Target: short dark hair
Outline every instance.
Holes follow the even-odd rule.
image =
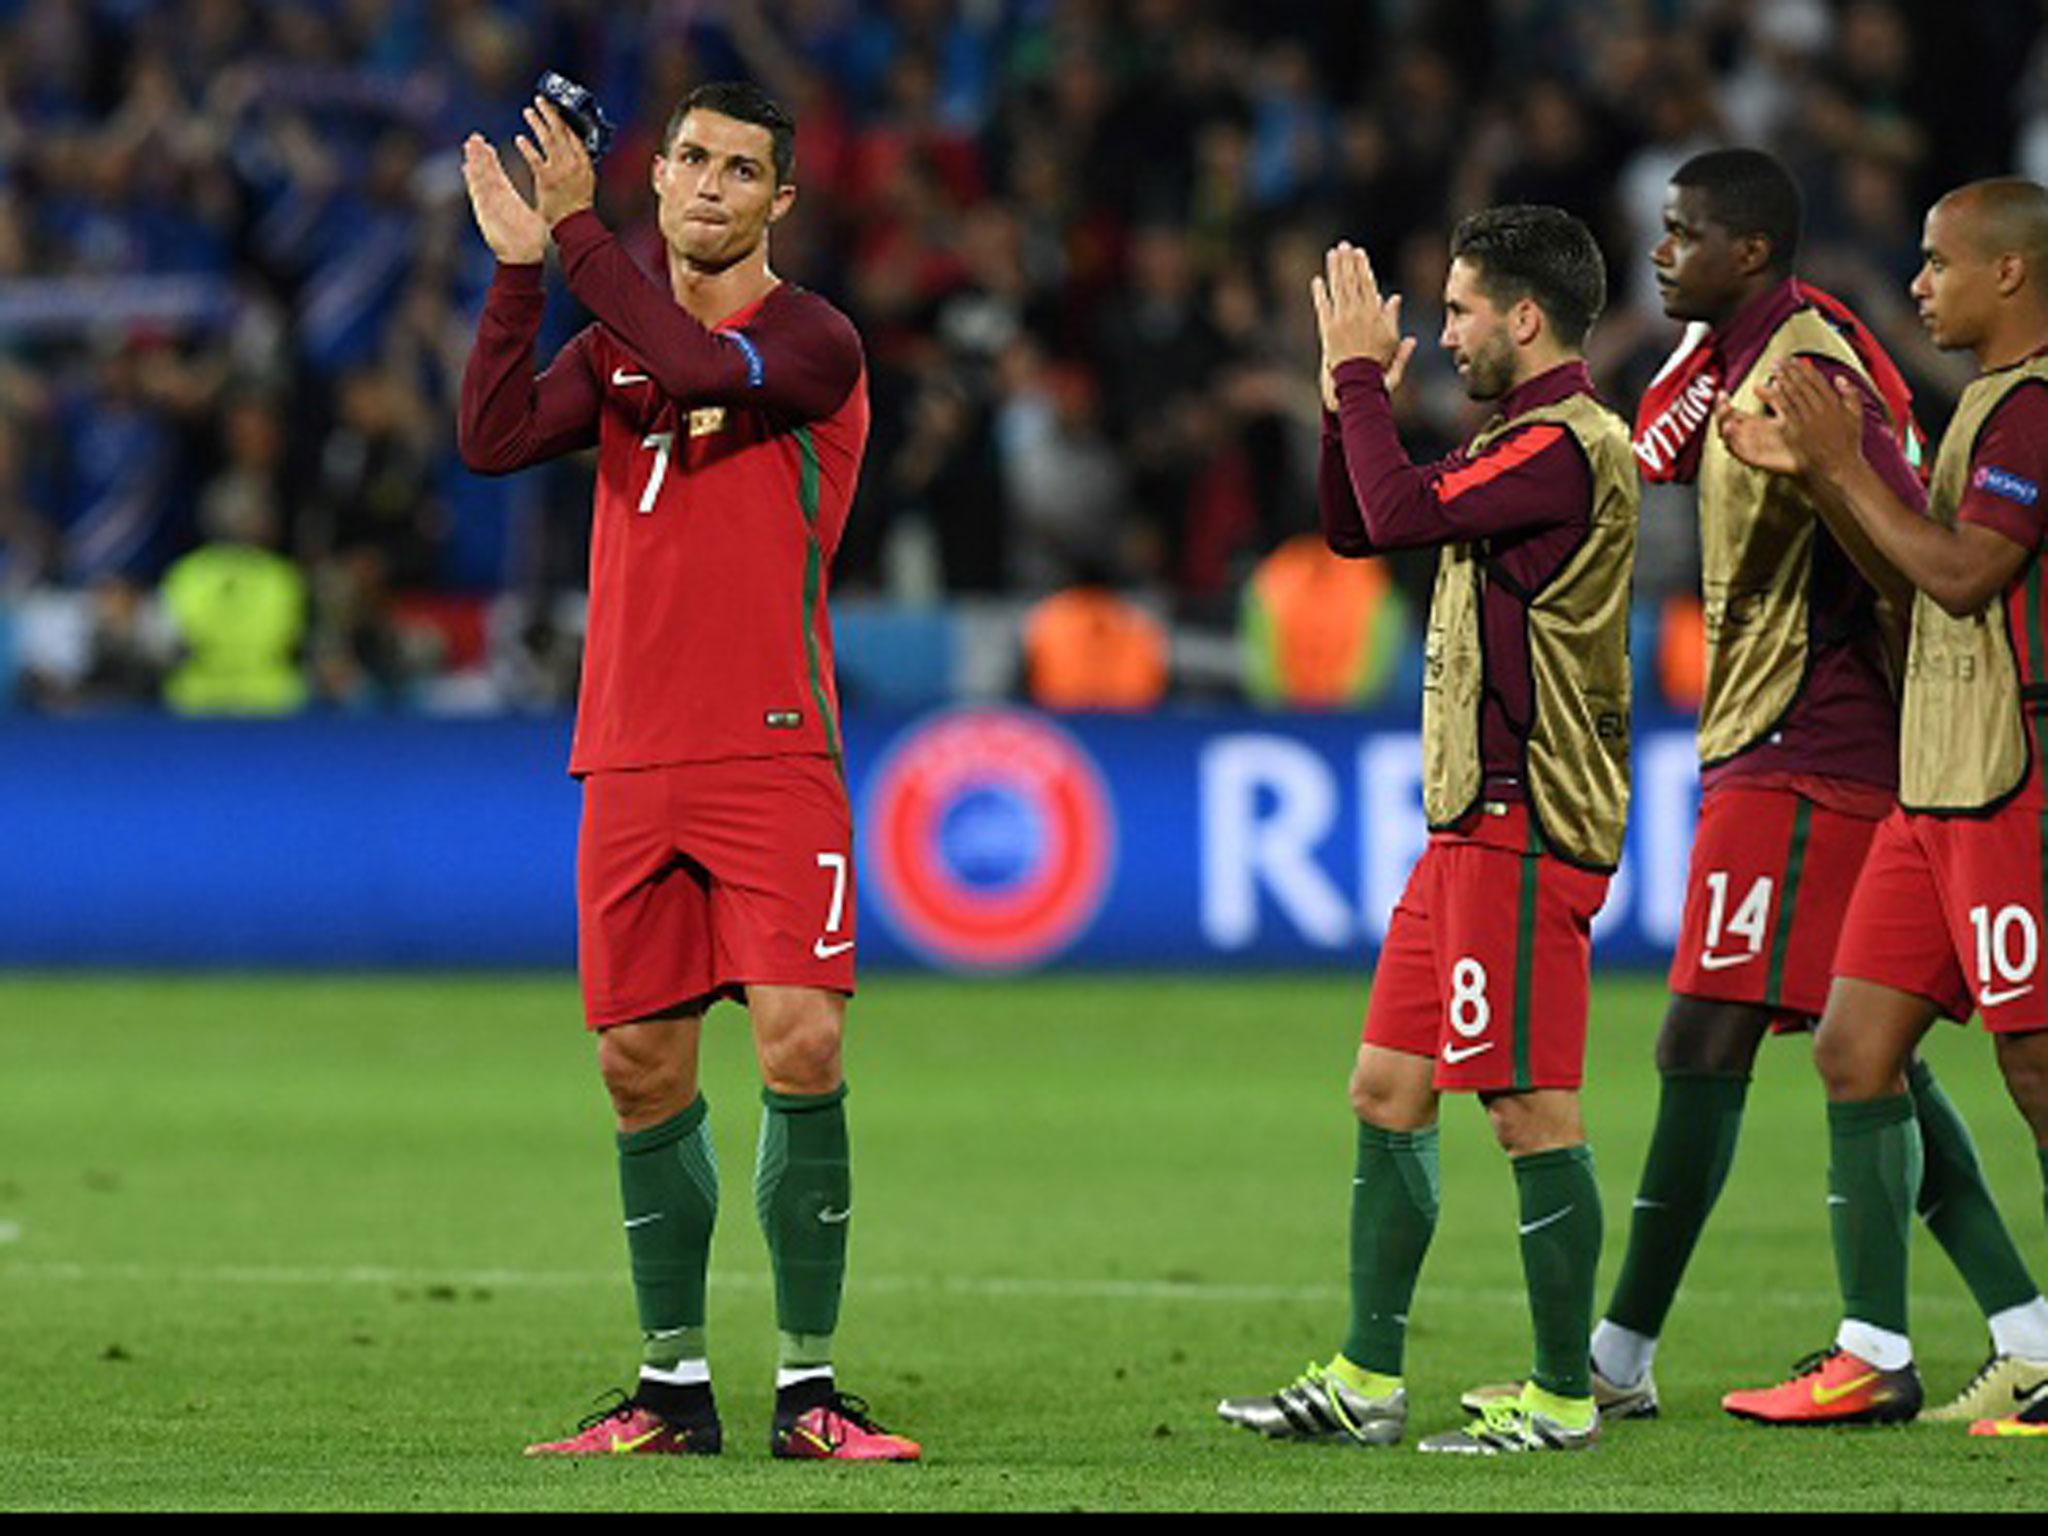
[[[1535,205],[1512,205],[1483,210],[1462,220],[1452,234],[1451,257],[1465,260],[1477,268],[1479,286],[1491,301],[1502,308],[1529,297],[1542,309],[1558,339],[1569,348],[1579,348],[1606,305],[1606,261],[1587,225],[1562,209]]]
[[[777,185],[787,185],[794,179],[796,121],[791,114],[757,85],[744,81],[723,81],[704,84],[690,92],[672,114],[662,138],[663,153],[669,152],[685,117],[694,110],[704,110],[766,128],[771,133],[773,166]]]
[[[1705,194],[1709,216],[1735,237],[1762,236],[1771,249],[1770,270],[1789,275],[1797,258],[1803,223],[1803,199],[1797,184],[1783,164],[1768,152],[1751,148],[1731,148],[1705,152],[1685,162],[1671,178],[1672,186],[1696,188]]]

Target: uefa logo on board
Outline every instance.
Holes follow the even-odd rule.
[[[1084,931],[1106,895],[1115,860],[1115,825],[1109,797],[1094,762],[1069,735],[1042,717],[1007,709],[970,709],[943,713],[912,726],[893,743],[869,782],[860,850],[864,874],[899,936],[925,959],[959,970],[1017,970],[1050,960]]]

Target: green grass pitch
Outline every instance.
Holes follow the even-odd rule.
[[[773,1464],[764,1449],[772,1356],[771,1300],[750,1191],[759,1102],[742,1014],[722,1007],[708,1028],[706,1083],[725,1181],[709,1323],[728,1446],[720,1461],[526,1462],[523,1443],[564,1429],[631,1368],[636,1346],[606,1108],[567,978],[8,978],[0,989],[0,1510],[683,1510],[2038,1510],[2048,1503],[2048,1443],[1973,1441],[1953,1427],[1769,1432],[1724,1418],[1718,1392],[1769,1380],[1828,1337],[1835,1320],[1819,1092],[1801,1039],[1773,1043],[1761,1064],[1736,1169],[1675,1312],[1658,1366],[1665,1418],[1614,1427],[1591,1455],[1480,1460],[1417,1456],[1413,1440],[1457,1421],[1461,1387],[1523,1370],[1528,1356],[1511,1179],[1474,1103],[1445,1102],[1444,1212],[1413,1314],[1410,1447],[1374,1452],[1268,1445],[1213,1419],[1218,1396],[1274,1388],[1341,1340],[1351,1132],[1343,1091],[1365,987],[1356,977],[1060,978],[1006,983],[877,977],[855,1006],[848,1053],[857,1212],[840,1354],[842,1380],[927,1447],[922,1466],[830,1467]],[[1596,989],[1587,1114],[1608,1211],[1601,1299],[1611,1283],[1657,1091],[1649,1051],[1665,1000],[1654,979],[1602,978]],[[1975,1127],[1994,1186],[2037,1273],[2048,1273],[2039,1173],[1980,1031],[1941,1030],[1928,1055]],[[1958,1281],[1923,1234],[1914,1254],[1915,1334],[1931,1397],[1951,1394],[1982,1358],[1984,1333]]]

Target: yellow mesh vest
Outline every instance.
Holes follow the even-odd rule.
[[[1586,456],[1593,484],[1592,522],[1584,543],[1543,589],[1527,596],[1526,618],[1535,713],[1526,738],[1526,790],[1546,847],[1576,863],[1611,869],[1620,858],[1629,789],[1630,682],[1628,617],[1640,491],[1626,427],[1588,395],[1578,395],[1489,427],[1471,442],[1475,456],[1505,431],[1547,421],[1568,429]],[[1425,810],[1431,827],[1449,826],[1473,807],[1482,789],[1480,711],[1484,672],[1480,625],[1480,593],[1488,575],[1488,547],[1480,543],[1446,545],[1441,552],[1425,647],[1423,733]]]
[[[1797,480],[1746,467],[1729,452],[1715,429],[1707,428],[1698,478],[1703,604],[1707,652],[1705,678],[1697,726],[1699,757],[1708,766],[1732,757],[1766,737],[1792,708],[1804,684],[1809,661],[1809,592],[1816,510]],[[1780,325],[1731,398],[1739,410],[1760,411],[1757,391],[1782,361],[1799,354],[1825,356],[1869,378],[1849,343],[1813,310],[1800,310]]]
[[[1968,812],[1992,808],[2022,786],[2030,760],[2019,673],[2003,592],[1974,615],[1958,620],[1922,592],[1915,595],[1907,660],[1901,731],[1901,803],[1911,811]],[[1968,485],[1974,448],[1985,425],[2012,390],[2029,381],[2048,381],[2048,357],[1978,378],[1964,393],[1942,440],[1930,488],[1928,515],[1951,528]],[[2029,559],[2038,571],[2039,552]]]

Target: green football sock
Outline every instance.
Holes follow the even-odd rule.
[[[1364,1370],[1393,1378],[1402,1375],[1409,1306],[1438,1215],[1440,1190],[1437,1129],[1408,1133],[1388,1131],[1359,1122],[1350,1225],[1351,1319],[1342,1357]]]
[[[2037,1159],[2041,1168],[2043,1180],[2043,1196],[2044,1216],[2048,1216],[2048,1147],[2037,1147]]]
[[[1986,1317],[2035,1300],[2038,1290],[1990,1194],[1969,1129],[1924,1062],[1915,1059],[1908,1067],[1908,1079],[1923,1146],[1923,1173],[1917,1205],[1920,1216],[1955,1265]]]
[[[707,1126],[708,1104],[701,1094],[690,1106],[661,1124],[617,1136],[620,1183],[632,1278],[643,1339],[643,1366],[670,1371],[682,1360],[704,1358],[706,1272],[718,1201],[717,1166]]]
[[[1691,1255],[1732,1166],[1749,1084],[1747,1076],[1664,1075],[1658,1111],[1632,1212],[1623,1265],[1605,1316],[1616,1324],[1652,1340],[1659,1337]]]
[[[786,1369],[829,1364],[843,1286],[851,1202],[850,1163],[842,1086],[824,1095],[788,1095],[766,1090],[755,1182],[757,1208],[768,1247],[775,1283],[780,1367]]]
[[[1532,1379],[1538,1388],[1563,1398],[1590,1398],[1589,1348],[1595,1280],[1602,1238],[1602,1215],[1590,1148],[1581,1144],[1517,1157],[1512,1160],[1519,1198],[1521,1251],[1534,1331],[1535,1363]]]
[[[1923,1146],[1912,1094],[1905,1093],[1869,1101],[1829,1103],[1828,1114],[1831,1150],[1828,1197],[1838,1275],[1846,1318],[1904,1336],[1908,1334],[1907,1278],[1910,1226],[1922,1176]]]

